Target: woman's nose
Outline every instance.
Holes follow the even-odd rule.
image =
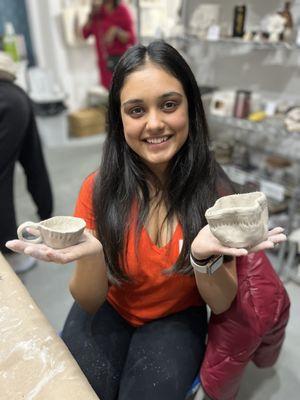
[[[147,129],[153,131],[160,131],[164,129],[164,123],[159,112],[157,111],[151,111],[150,113],[149,111],[147,122]]]

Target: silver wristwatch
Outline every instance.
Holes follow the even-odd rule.
[[[208,257],[210,258],[206,259],[204,264],[202,260],[198,260],[193,257],[191,253],[190,254],[190,260],[191,264],[195,271],[202,273],[207,274],[210,276],[216,272],[221,266],[223,263],[224,259],[223,255]]]

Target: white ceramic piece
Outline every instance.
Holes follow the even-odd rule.
[[[211,231],[214,236],[225,246],[237,248],[249,248],[267,239],[268,229],[268,209],[266,196],[261,192],[251,192],[253,193],[240,194],[225,196],[218,199],[214,205],[206,211],[205,215]]]
[[[21,240],[32,243],[44,243],[51,248],[58,249],[69,247],[78,243],[82,235],[86,225],[85,221],[80,218],[68,216],[58,216],[36,223],[29,221],[20,225],[17,231],[18,238]],[[30,227],[39,231],[40,235],[33,239],[24,238],[23,233],[24,229],[28,228]]]

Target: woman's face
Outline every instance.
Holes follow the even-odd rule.
[[[183,145],[187,139],[189,130],[188,109],[187,99],[180,81],[154,63],[148,62],[141,69],[130,74],[126,79],[120,94],[121,112],[125,139],[130,148],[142,158],[147,166],[159,177],[163,177],[167,166],[170,161]]]

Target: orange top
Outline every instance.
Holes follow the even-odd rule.
[[[172,238],[168,244],[163,247],[157,247],[150,238],[146,229],[142,228],[140,239],[135,251],[135,223],[131,223],[128,235],[123,267],[127,275],[131,278],[132,282],[128,283],[122,283],[120,287],[116,286],[110,286],[107,297],[108,302],[116,309],[121,316],[134,326],[139,326],[148,321],[159,318],[181,311],[190,307],[204,304],[198,291],[194,277],[176,274],[168,275],[162,272],[174,265],[179,255],[183,234],[181,225],[178,224]],[[95,229],[92,207],[92,196],[95,173],[87,177],[82,186],[78,197],[74,215],[83,218],[86,222],[88,229]],[[131,221],[135,219],[133,214]]]

